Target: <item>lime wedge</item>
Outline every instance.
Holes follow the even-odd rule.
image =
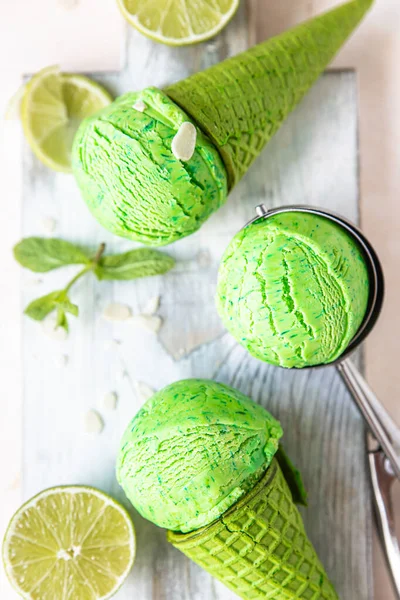
[[[3,558],[6,573],[11,583],[21,597],[34,600],[93,600],[110,598],[121,586],[132,567],[135,551],[135,535],[132,522],[126,510],[117,502],[98,490],[82,486],[64,486],[45,490],[30,500],[20,508],[11,520],[3,542]]]
[[[21,116],[24,133],[35,155],[47,166],[58,171],[71,172],[71,149],[74,136],[81,121],[112,102],[112,98],[102,86],[81,75],[67,74],[61,73],[58,67],[53,66],[42,70],[32,77],[26,85],[21,104]]]
[[[120,10],[129,23],[145,35],[154,40],[168,45],[179,46],[194,44],[208,39],[219,33],[227,24],[235,13],[239,5],[239,0],[197,0],[193,2],[186,0],[117,0]]]

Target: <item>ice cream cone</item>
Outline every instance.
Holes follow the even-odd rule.
[[[187,534],[168,532],[168,540],[178,549],[245,600],[271,599],[278,600],[337,600],[337,596],[311,543],[307,537],[300,514],[293,501],[292,495],[277,460],[275,458],[263,477],[246,496],[241,499],[212,524]]]
[[[225,202],[227,193],[240,179],[263,148],[329,63],[363,17],[373,0],[354,0],[230,59],[168,87],[163,91],[151,87],[139,92],[130,92],[82,123],[75,137],[72,162],[74,174],[89,209],[102,225],[116,235],[155,246],[166,245],[193,233]]]
[[[321,74],[356,27],[372,4],[373,0],[354,0],[302,24],[249,50],[166,88],[165,93],[184,110],[210,138],[221,155],[228,174],[228,185],[230,189],[238,182],[267,143]]]

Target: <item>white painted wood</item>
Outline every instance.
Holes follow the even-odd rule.
[[[116,0],[40,0],[20,0],[16,2],[3,0],[1,4],[2,9],[0,45],[0,71],[2,75],[2,86],[5,73],[21,75],[35,72],[44,67],[54,64],[60,64],[62,68],[77,71],[87,70],[98,71],[118,70],[122,63],[122,43],[126,24],[118,8]]]
[[[219,258],[232,236],[253,214],[253,207],[263,200],[268,206],[304,202],[334,209],[357,220],[357,118],[355,81],[353,73],[337,73],[324,76],[269,146],[220,211],[212,217],[199,233],[166,249],[180,261],[175,271],[163,277],[126,283],[100,283],[90,278],[78,284],[72,295],[82,310],[67,342],[57,343],[43,336],[38,325],[26,319],[23,325],[24,406],[23,493],[25,499],[47,486],[70,483],[84,483],[100,487],[123,500],[114,475],[115,457],[123,430],[140,405],[134,391],[137,379],[157,388],[184,377],[208,377],[231,383],[269,408],[283,422],[287,449],[303,472],[310,495],[310,508],[304,512],[306,527],[338,589],[341,600],[371,600],[370,535],[371,519],[362,423],[334,370],[330,369],[292,373],[264,365],[247,356],[222,329],[213,302]],[[130,578],[115,598],[149,600],[233,600],[234,596],[166,543],[164,533],[132,512],[138,535],[138,557]],[[90,216],[71,177],[49,172],[24,148],[23,235],[39,234],[42,217],[52,217],[58,222],[57,235],[95,247],[103,240],[115,251],[133,246],[104,232]],[[132,31],[129,37],[127,69],[120,75],[102,78],[118,93],[148,85],[164,85],[229,54],[240,51],[246,44],[243,9],[230,27],[217,40],[184,52],[154,44]],[[165,323],[158,337],[125,323],[110,323],[99,318],[104,307],[112,301],[130,305],[134,313],[140,312],[151,296],[161,295],[160,311]],[[32,275],[24,272],[22,284],[23,303],[62,284],[70,274],[64,269],[44,276],[40,286],[28,287]],[[88,409],[97,409],[106,421],[102,435],[92,437],[84,432],[84,416]],[[119,396],[117,411],[107,414],[101,406],[105,393],[115,390]],[[63,354],[69,355],[69,364],[61,367],[57,359]],[[108,347],[111,339],[121,340],[121,344]]]
[[[22,383],[21,362],[21,303],[20,282],[21,272],[12,255],[11,249],[21,236],[21,150],[20,123],[8,122],[0,125],[0,176],[3,191],[1,201],[2,213],[7,215],[7,219],[3,219],[0,238],[0,251],[2,271],[3,275],[0,279],[0,311],[3,316],[0,321],[0,376],[3,391],[0,403],[1,410],[0,427],[0,457],[1,490],[0,497],[0,538],[2,538],[10,518],[21,501],[21,433]],[[7,101],[21,82],[16,74],[2,82],[0,93],[0,115],[4,114]],[[5,575],[0,568],[0,598],[7,600],[10,593],[10,587]]]

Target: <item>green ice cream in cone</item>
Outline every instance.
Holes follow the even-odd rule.
[[[156,393],[141,409],[126,430],[122,440],[117,463],[117,478],[131,502],[142,515],[157,525],[168,529],[168,540],[176,547],[234,591],[239,597],[249,600],[272,598],[276,600],[337,600],[337,596],[307,536],[295,501],[304,501],[304,493],[299,476],[279,446],[282,430],[279,423],[264,409],[236,390],[213,381],[192,379],[177,382]]]
[[[153,245],[164,245],[182,238],[196,231],[212,213],[224,203],[227,193],[240,179],[273,135],[331,61],[372,4],[372,0],[353,0],[346,4],[296,27],[245,52],[170,86],[163,91],[149,88],[141,92],[127,94],[96,115],[84,121],[76,136],[73,153],[73,169],[83,196],[94,216],[108,229],[118,235]]]

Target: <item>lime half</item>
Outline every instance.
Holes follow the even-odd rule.
[[[40,493],[21,507],[11,520],[3,542],[3,558],[6,573],[11,583],[21,597],[36,600],[93,600],[110,598],[124,582],[133,564],[135,552],[135,535],[132,522],[126,510],[117,502],[102,492],[92,488],[81,486],[53,487]]]
[[[112,98],[102,86],[83,76],[79,75],[61,73],[58,67],[49,67],[35,74],[25,87],[21,103],[21,116],[24,133],[35,155],[47,166],[58,171],[71,172],[71,150],[74,136],[79,125],[83,119],[93,114],[112,102]]]
[[[227,24],[235,13],[239,5],[239,0],[197,0],[193,2],[186,0],[117,0],[120,10],[129,23],[145,35],[156,41],[169,45],[178,46],[193,44],[209,39],[219,33]]]

